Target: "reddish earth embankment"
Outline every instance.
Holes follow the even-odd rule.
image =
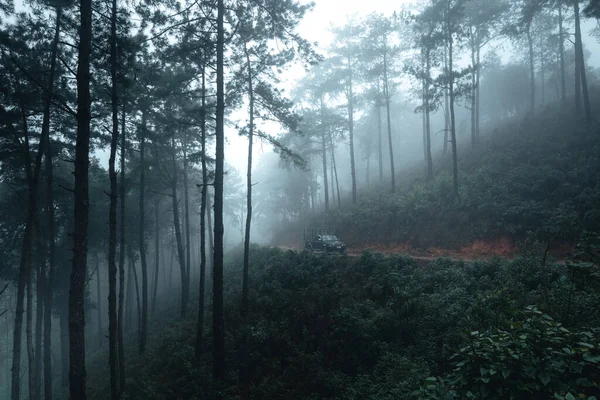
[[[432,247],[426,249],[416,248],[408,243],[399,243],[390,245],[376,244],[365,244],[348,248],[348,254],[352,256],[358,256],[364,251],[369,250],[379,252],[385,254],[403,254],[418,260],[429,261],[442,257],[448,257],[460,260],[468,261],[483,260],[497,257],[505,259],[510,259],[514,258],[522,251],[521,247],[508,238],[501,238],[493,240],[479,240],[472,243],[459,249],[448,249]],[[551,245],[549,249],[549,254],[555,258],[563,259],[569,254],[573,247],[571,244],[563,243],[557,243]],[[276,246],[284,250],[301,250],[303,247],[293,244],[289,244],[285,246]]]

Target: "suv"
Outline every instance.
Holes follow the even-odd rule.
[[[305,241],[305,247],[307,250],[314,251],[337,252],[342,253],[346,251],[346,245],[333,234],[320,234],[315,236],[312,240]]]

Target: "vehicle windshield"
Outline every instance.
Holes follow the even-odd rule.
[[[338,240],[336,236],[334,235],[323,235],[322,238],[322,240],[327,241],[333,241]]]

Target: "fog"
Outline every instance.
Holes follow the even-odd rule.
[[[314,1],[294,0],[217,0],[188,2],[0,1],[0,399],[315,399],[439,398],[441,392],[495,398],[566,398],[598,396],[598,255],[598,124],[600,93],[600,7],[597,1],[527,0]],[[483,348],[500,336],[525,337],[534,320],[554,364],[581,362],[581,370],[541,369],[516,389],[494,384],[496,377],[525,377],[492,351],[474,361],[464,354],[466,336]],[[452,351],[471,361],[475,372],[452,365]],[[523,356],[523,365],[546,365],[533,350]]]

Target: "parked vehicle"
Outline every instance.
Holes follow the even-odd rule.
[[[327,233],[322,233],[326,230],[313,228],[311,229],[305,229],[304,234],[305,249],[312,251],[337,252],[342,253],[346,251],[347,247],[345,243],[339,239],[335,234]]]

